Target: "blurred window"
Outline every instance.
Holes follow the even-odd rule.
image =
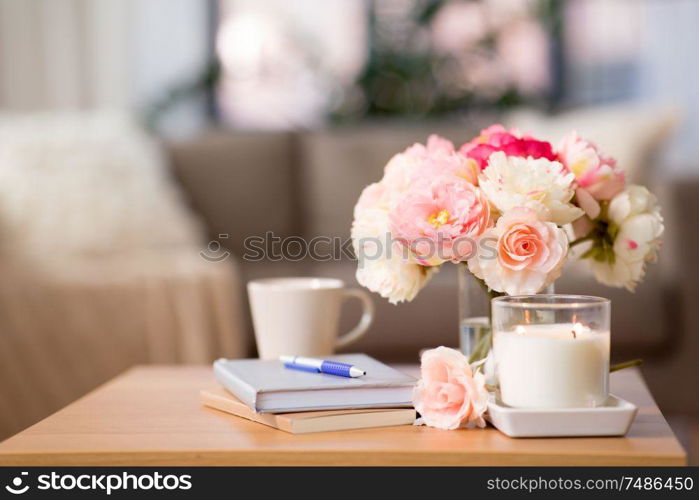
[[[565,10],[564,19],[565,32],[564,40],[566,68],[564,94],[568,105],[596,104],[633,97],[639,92],[640,53],[642,45],[642,37],[644,0],[568,0]]]
[[[235,126],[246,128],[286,128],[315,126],[323,121],[333,98],[342,87],[352,83],[366,59],[366,19],[364,2],[353,0],[220,0],[216,48],[223,70],[217,97],[224,121]]]
[[[216,95],[224,122],[243,128],[289,128],[318,126],[329,119],[352,120],[374,115],[423,116],[448,114],[475,108],[512,105],[541,97],[550,86],[549,43],[538,0],[372,0],[264,0],[220,0],[216,47],[223,71]]]

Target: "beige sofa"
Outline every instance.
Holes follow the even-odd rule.
[[[272,276],[315,275],[338,277],[355,287],[355,263],[349,259],[320,262],[306,259],[296,262],[266,260],[251,262],[244,259],[246,237],[272,232],[280,237],[349,236],[353,205],[364,186],[380,177],[383,166],[393,153],[416,141],[424,141],[429,130],[458,141],[476,132],[476,128],[445,124],[390,126],[377,124],[360,127],[333,128],[325,131],[294,133],[240,133],[213,131],[196,139],[169,145],[170,157],[175,173],[187,192],[193,209],[203,216],[209,227],[210,237],[228,248],[239,262],[243,280]],[[685,383],[676,378],[680,375],[699,383],[699,375],[688,352],[699,353],[699,348],[685,316],[696,312],[684,307],[689,297],[698,297],[699,269],[673,276],[675,245],[668,241],[659,264],[652,266],[645,281],[634,294],[601,286],[579,269],[570,269],[556,285],[557,291],[607,296],[613,300],[613,357],[618,360],[634,357],[645,357],[649,381],[662,405],[669,410],[699,412],[699,399],[678,389],[667,392],[667,386]],[[348,350],[367,352],[388,361],[417,361],[419,349],[440,345],[457,345],[457,280],[453,265],[438,274],[412,303],[393,306],[376,295],[377,315],[369,333]],[[686,200],[699,208],[690,188],[683,181],[675,194],[672,185],[660,186],[670,192],[666,213],[672,212],[672,205]],[[342,327],[347,329],[356,320],[358,312],[349,306]],[[684,247],[679,255],[691,261],[691,253]],[[672,228],[682,222],[669,218],[667,222]],[[247,330],[252,337],[249,319],[246,315]],[[633,174],[640,178],[645,173],[639,169]]]

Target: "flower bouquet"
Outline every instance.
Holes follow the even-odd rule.
[[[626,185],[624,172],[591,142],[570,131],[555,147],[550,142],[495,124],[458,148],[448,140],[432,134],[425,145],[417,143],[391,158],[380,181],[365,187],[355,207],[352,234],[353,247],[358,259],[357,281],[393,303],[412,300],[442,264],[450,262],[465,266],[490,296],[537,294],[559,277],[567,258],[583,258],[600,283],[632,290],[643,279],[646,263],[655,259],[664,227],[657,200],[644,186]],[[428,356],[428,366],[446,364],[447,370],[426,368],[432,374],[459,373],[449,380],[465,380],[458,394],[482,394],[483,378],[476,378],[468,362],[452,353],[441,352]],[[468,420],[480,423],[481,405],[462,414]],[[488,342],[467,361],[475,362],[487,355]],[[421,391],[426,379],[423,365],[423,379],[415,391]],[[416,403],[426,398],[417,396]]]

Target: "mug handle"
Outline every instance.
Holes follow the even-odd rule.
[[[360,289],[355,288],[343,290],[345,298],[356,298],[361,301],[363,310],[361,318],[357,326],[347,333],[337,339],[335,347],[340,348],[346,346],[354,342],[364,335],[373,321],[374,313],[374,305],[372,300],[368,293]]]

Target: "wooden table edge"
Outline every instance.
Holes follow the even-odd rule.
[[[278,452],[260,451],[239,451],[231,452],[226,450],[176,451],[149,452],[94,452],[90,451],[69,453],[41,452],[24,453],[8,452],[0,453],[0,466],[214,466],[683,466],[687,465],[687,456],[665,455],[650,456],[617,455],[601,456],[597,454],[585,455],[563,453],[554,455],[549,452],[538,457],[530,452],[519,454],[508,454],[478,452],[473,454],[419,451],[412,453],[393,451],[375,451],[370,454],[359,452],[314,451],[302,452],[291,450],[283,450]]]

